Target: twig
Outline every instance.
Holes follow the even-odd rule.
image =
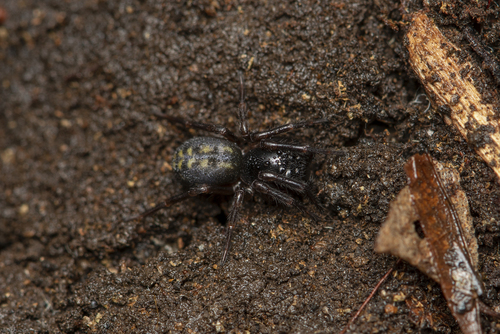
[[[497,312],[481,301],[479,299],[479,304],[481,313],[482,313],[495,318],[500,318],[500,313]]]
[[[374,288],[373,290],[361,306],[354,316],[350,319],[348,323],[345,327],[340,334],[345,334],[349,328],[351,326],[361,313],[368,303],[373,297],[377,291],[384,282],[396,267],[401,263],[401,259],[398,259],[396,262],[381,279]]]

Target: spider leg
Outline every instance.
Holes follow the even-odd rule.
[[[237,187],[235,193],[230,211],[228,225],[226,235],[226,241],[224,250],[220,265],[222,267],[226,261],[228,253],[229,253],[232,236],[232,232],[238,216],[238,213],[242,205],[244,198],[244,191],[241,187]]]
[[[298,209],[303,213],[309,215],[312,219],[316,221],[320,221],[322,219],[306,208],[302,203],[291,196],[279,190],[264,182],[265,181],[256,180],[252,182],[252,189],[259,192],[270,196],[278,202],[288,207],[294,207]]]
[[[329,149],[323,149],[317,148],[307,145],[298,145],[294,144],[280,143],[266,140],[260,141],[260,147],[266,149],[273,151],[282,150],[287,150],[294,151],[302,153],[311,154],[309,153],[316,154],[327,154],[344,155],[345,153],[341,151]]]
[[[248,117],[247,106],[245,100],[245,92],[243,75],[240,72],[240,78],[239,76],[240,84],[240,101],[238,109],[238,113],[240,124],[239,123],[239,128],[240,134],[244,137],[248,136],[249,131],[248,127]]]
[[[267,182],[273,182],[282,187],[298,192],[298,193],[306,195],[309,199],[316,207],[320,212],[325,213],[325,208],[321,206],[316,196],[312,193],[310,185],[306,182],[282,176],[277,173],[273,172],[264,172],[260,171],[258,175],[258,179]]]
[[[140,214],[132,217],[124,221],[126,222],[139,219],[143,219],[148,216],[160,210],[182,201],[188,198],[197,196],[201,194],[220,194],[224,195],[233,193],[233,187],[218,186],[214,186],[202,185],[200,186],[196,186],[191,188],[185,192],[177,194],[169,198],[158,204],[152,208],[147,210]]]
[[[258,175],[258,179],[262,181],[270,182],[274,182],[279,185],[295,191],[302,194],[305,194],[310,190],[306,182],[286,177],[282,176],[277,173],[273,172],[265,172],[261,171]]]
[[[273,128],[268,130],[259,132],[257,131],[250,133],[246,136],[250,142],[257,142],[261,140],[270,138],[277,135],[291,131],[297,129],[311,127],[317,124],[331,122],[327,119],[317,119],[310,121],[304,121],[295,123],[291,123]]]
[[[239,143],[243,140],[237,136],[226,127],[214,124],[194,122],[184,118],[176,117],[164,114],[153,112],[154,115],[160,118],[166,119],[171,122],[179,125],[184,127],[188,129],[192,128],[195,129],[202,130],[218,134],[222,136],[228,140],[234,142]]]

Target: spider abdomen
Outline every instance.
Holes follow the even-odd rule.
[[[271,151],[260,148],[254,148],[244,155],[241,176],[242,181],[249,185],[258,178],[259,172],[272,172],[291,179],[306,181],[308,176],[308,171],[310,163],[312,159],[312,155],[303,153],[294,152],[286,150],[278,151]]]
[[[242,153],[240,148],[235,144],[227,140],[213,137],[195,137],[185,142],[178,147],[174,153],[172,161],[174,171],[178,174],[182,181],[189,186],[202,184],[214,186],[233,184],[238,181],[242,163]]]

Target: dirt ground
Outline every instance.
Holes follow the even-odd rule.
[[[500,186],[494,175],[457,131],[445,124],[439,112],[430,107],[418,80],[409,70],[399,1],[168,0],[86,0],[7,0],[0,3],[7,15],[0,30],[0,333],[244,333],[338,333],[397,258],[373,253],[374,240],[391,202],[407,182],[402,165],[415,153],[428,152],[433,158],[460,171],[461,183],[468,197],[479,244],[480,272],[485,284],[484,302],[493,307],[500,307]],[[239,72],[245,77],[251,129],[264,129],[294,121],[328,117],[330,123],[294,133],[291,137],[301,142],[344,150],[345,156],[317,156],[313,165],[317,193],[331,217],[317,223],[295,210],[283,209],[257,195],[246,197],[228,261],[220,267],[230,197],[215,196],[190,199],[141,222],[122,221],[182,189],[169,164],[175,147],[195,134],[152,116],[156,111],[224,125],[237,131]],[[460,333],[437,284],[406,263],[401,264],[357,321],[351,333]],[[500,59],[500,8],[496,0],[486,9],[487,1],[426,1],[426,6],[451,41],[479,59],[457,28],[467,20]],[[498,89],[485,71],[485,100],[498,101]],[[486,334],[500,332],[499,321],[484,315],[481,321]],[[410,12],[424,8],[421,2],[407,2]]]

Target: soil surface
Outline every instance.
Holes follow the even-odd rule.
[[[373,253],[373,244],[391,202],[407,182],[402,166],[412,154],[426,152],[441,163],[460,170],[461,184],[467,194],[479,244],[479,271],[485,283],[484,303],[500,309],[500,186],[493,173],[455,129],[446,125],[440,113],[430,107],[417,79],[408,68],[400,3],[393,1],[361,1],[109,0],[66,1],[8,0],[1,2],[0,43],[0,333],[203,333],[207,332],[294,333],[338,333],[397,258]],[[258,195],[246,195],[227,264],[219,266],[231,197],[208,196],[189,199],[142,221],[123,221],[183,189],[169,165],[175,148],[196,134],[151,115],[158,112],[224,125],[237,132],[239,73],[244,75],[251,130],[262,130],[291,122],[327,117],[331,122],[288,135],[297,142],[344,151],[344,156],[316,156],[312,168],[318,195],[329,216],[318,223],[296,210],[279,207]],[[399,265],[356,322],[352,333],[460,333],[437,284],[406,263]],[[499,59],[500,37],[500,12],[498,3],[453,1],[426,1],[427,9],[453,42],[481,62],[460,31],[460,24],[471,24]],[[499,91],[487,70],[483,73],[485,99],[495,99]],[[487,334],[500,331],[499,321],[483,315],[483,328]],[[407,2],[409,12],[425,8],[422,3]]]

